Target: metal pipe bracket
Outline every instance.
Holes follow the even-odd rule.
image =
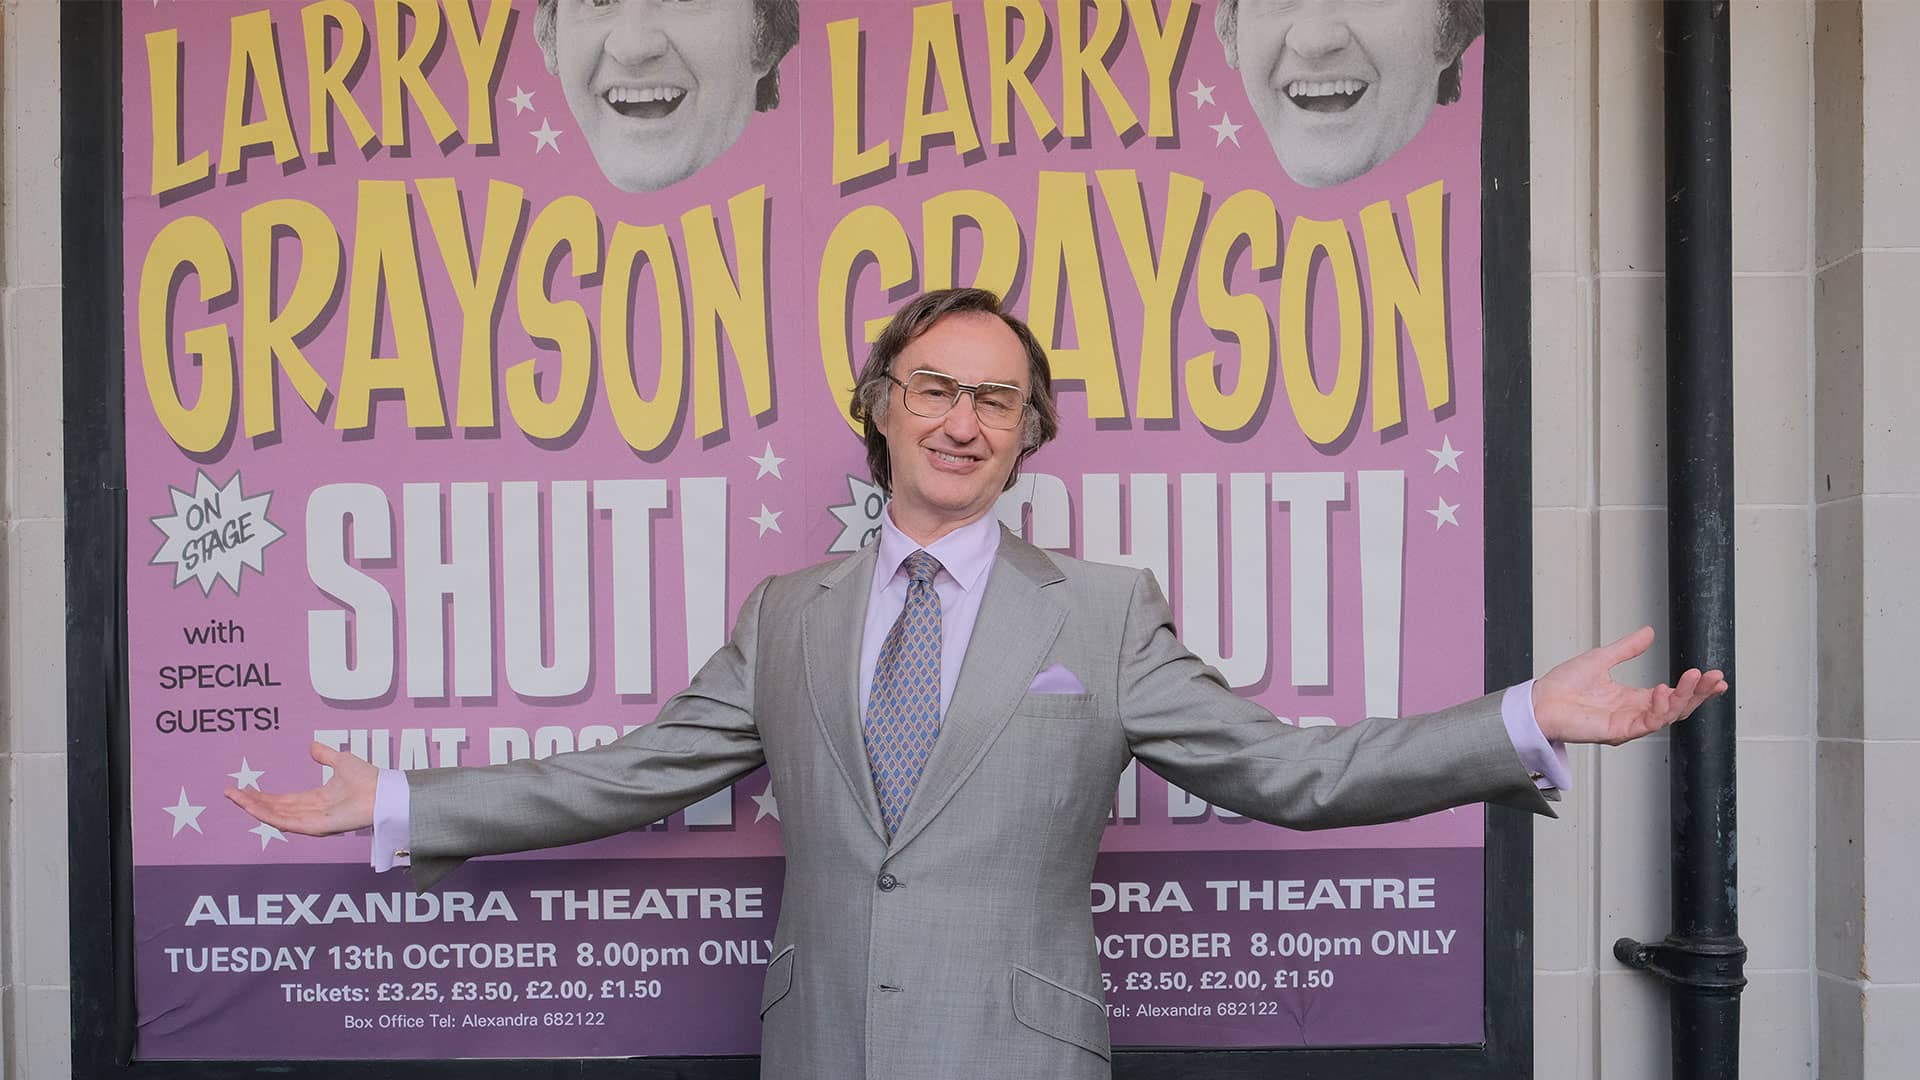
[[[1689,937],[1670,936],[1659,942],[1641,942],[1623,936],[1614,943],[1613,953],[1620,962],[1630,967],[1650,972],[1669,984],[1685,987],[1697,993],[1737,995],[1747,983],[1743,969],[1748,950],[1740,938]]]

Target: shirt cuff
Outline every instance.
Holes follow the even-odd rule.
[[[397,866],[410,866],[410,788],[403,770],[381,769],[377,780],[372,835],[372,869],[383,873]]]
[[[1538,788],[1544,791],[1571,791],[1572,781],[1565,744],[1549,742],[1539,728],[1534,712],[1532,698],[1533,679],[1507,689],[1502,699],[1501,712],[1507,733],[1516,752]]]

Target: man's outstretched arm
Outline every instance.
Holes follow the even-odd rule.
[[[1488,800],[1549,814],[1524,746],[1512,733],[1501,693],[1410,720],[1371,720],[1344,727],[1297,728],[1274,722],[1270,713],[1230,692],[1221,678],[1178,643],[1164,600],[1150,576],[1142,576],[1129,609],[1119,706],[1133,751],[1142,761],[1187,790],[1246,815],[1298,828],[1318,828],[1398,819],[1469,801]],[[1653,638],[1645,627],[1616,642],[1588,651],[1554,668],[1528,687],[1538,736],[1552,744],[1628,741],[1678,721],[1727,686],[1721,672],[1688,671],[1672,687],[1636,688],[1616,682],[1611,668],[1644,652]]]
[[[387,836],[377,827],[372,863],[379,870],[406,859],[395,847],[410,847],[416,882],[426,888],[466,857],[570,844],[635,828],[693,803],[765,761],[752,711],[759,606],[769,584],[763,581],[744,602],[727,645],[716,652],[687,688],[664,705],[656,720],[594,749],[476,768],[427,769],[405,774],[380,769],[352,755],[317,744],[311,750],[314,759],[334,772],[321,787],[283,795],[230,789],[225,794],[245,811],[288,833],[328,835],[388,824]],[[382,792],[407,793],[387,822],[376,822]]]

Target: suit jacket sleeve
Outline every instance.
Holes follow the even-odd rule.
[[[763,747],[753,714],[755,665],[760,607],[769,583],[763,581],[744,602],[729,642],[704,665],[687,688],[664,705],[655,720],[604,746],[481,768],[449,768],[409,771],[412,867],[417,887],[429,887],[469,857],[565,845],[613,835],[649,824],[708,795],[764,763]]]
[[[1174,634],[1171,613],[1152,576],[1143,572],[1135,584],[1123,630],[1118,689],[1119,712],[1133,754],[1162,776],[1210,802],[1263,821],[1306,830],[1404,819],[1463,803],[1490,801],[1554,817],[1505,734],[1498,693],[1428,715],[1397,719],[1368,719],[1347,727],[1299,728],[1283,723],[1263,707],[1233,694],[1221,676],[1186,649]]]

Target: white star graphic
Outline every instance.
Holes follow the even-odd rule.
[[[787,459],[775,455],[769,441],[762,456],[748,458],[757,465],[756,480],[771,474],[777,479],[784,479],[779,468]]]
[[[262,851],[264,851],[271,841],[277,840],[284,843],[288,841],[281,831],[265,822],[261,822],[247,831],[260,837]]]
[[[265,774],[263,770],[251,770],[247,759],[244,757],[239,771],[227,775],[234,779],[238,789],[244,789],[251,788],[259,791],[258,778]]]
[[[1214,96],[1214,88],[1197,79],[1195,88],[1187,93],[1194,98],[1197,107],[1215,103]]]
[[[180,790],[178,801],[175,805],[161,808],[173,816],[172,836],[176,836],[183,828],[191,827],[195,832],[205,834],[198,822],[198,817],[207,808],[190,804],[183,786]]]
[[[754,820],[756,823],[770,816],[776,821],[780,820],[776,799],[774,795],[771,782],[762,794],[750,796],[757,808]]]
[[[1458,474],[1459,470],[1457,460],[1462,452],[1452,447],[1450,441],[1450,437],[1443,436],[1443,444],[1441,448],[1426,451],[1435,457],[1436,464],[1433,470],[1435,474],[1443,468],[1450,469]]]
[[[758,525],[760,537],[764,537],[765,533],[770,530],[778,533],[782,531],[778,523],[779,518],[783,512],[770,511],[766,505],[762,502],[759,514],[748,519]]]
[[[516,85],[516,93],[509,98],[514,107],[516,116],[532,107],[533,92],[525,90],[522,86]]]
[[[530,133],[536,138],[536,154],[542,150],[550,147],[558,154],[557,137],[564,132],[552,128],[549,120],[543,118],[542,127]]]
[[[1458,526],[1458,522],[1455,517],[1455,513],[1459,508],[1459,504],[1449,504],[1442,498],[1437,498],[1437,504],[1435,508],[1428,509],[1426,512],[1433,516],[1436,522],[1435,528],[1437,532],[1443,525],[1450,524]]]
[[[1216,124],[1209,126],[1216,134],[1216,148],[1230,139],[1236,147],[1240,146],[1237,133],[1243,125],[1235,124],[1224,113],[1222,119]]]

